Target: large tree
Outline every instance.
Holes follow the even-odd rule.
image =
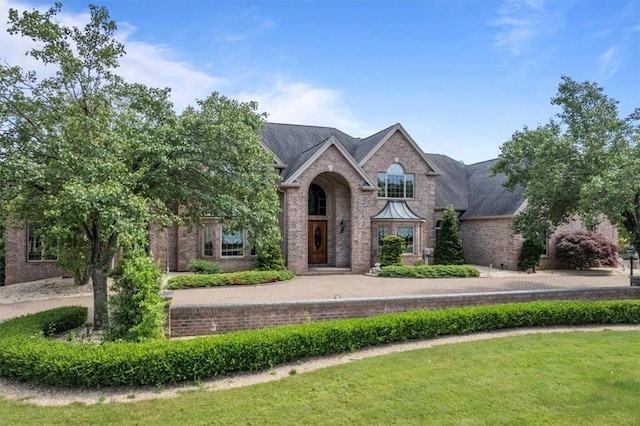
[[[534,129],[525,128],[515,133],[510,140],[501,146],[501,154],[493,169],[497,173],[503,173],[507,176],[506,187],[512,189],[519,185],[523,186],[527,204],[525,210],[515,218],[514,229],[527,237],[534,237],[541,232],[578,218],[588,225],[595,225],[604,215],[615,224],[626,230],[636,248],[640,249],[640,131],[637,111],[626,118],[619,117],[617,101],[607,96],[598,84],[591,82],[577,82],[563,75],[556,95],[551,102],[561,108],[556,118]]]
[[[258,132],[263,120],[255,103],[241,103],[213,94],[177,116],[169,100],[169,89],[155,89],[128,83],[114,73],[125,47],[114,39],[116,26],[103,7],[90,6],[90,22],[82,28],[61,26],[55,19],[62,6],[57,4],[46,13],[9,11],[9,33],[33,39],[38,46],[27,53],[56,72],[43,78],[14,66],[0,64],[0,217],[6,215],[18,224],[28,220],[36,225],[39,235],[64,267],[92,278],[95,310],[94,327],[101,328],[108,324],[107,279],[116,252],[121,248],[145,244],[149,224],[168,225],[172,223],[196,224],[203,215],[212,215],[229,221],[232,226],[251,228],[250,237],[258,252],[278,241],[276,176],[273,170],[273,158],[261,147]]]

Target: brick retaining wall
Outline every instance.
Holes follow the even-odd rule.
[[[383,314],[425,309],[433,309],[505,303],[516,303],[540,300],[595,300],[640,299],[640,287],[625,287],[497,292],[449,295],[409,296],[388,298],[346,299],[273,303],[250,303],[239,305],[220,304],[175,306],[170,308],[168,320],[172,337],[218,334],[247,329],[255,329],[281,325],[296,324],[312,321],[323,321],[348,318],[367,317]]]

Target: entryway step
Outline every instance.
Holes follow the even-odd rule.
[[[307,275],[343,275],[352,273],[351,268],[345,267],[309,267],[307,271]]]

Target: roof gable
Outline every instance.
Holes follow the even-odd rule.
[[[294,183],[297,178],[326,151],[333,146],[340,152],[347,161],[358,173],[366,184],[365,186],[371,189],[377,188],[377,183],[375,183],[371,180],[363,169],[358,165],[350,154],[336,137],[332,136],[315,149],[314,149],[310,155],[306,155],[299,157],[294,166],[296,170],[285,178],[282,183],[289,184]]]
[[[337,140],[339,144],[348,146],[356,144],[356,139],[334,128],[317,126],[298,125],[275,123],[265,123],[260,132],[262,143],[275,155],[283,169],[282,176],[283,180],[287,180],[291,175],[320,149],[329,138],[333,137]]]
[[[406,131],[401,124],[398,123],[366,139],[367,143],[367,152],[359,162],[360,165],[364,165],[396,132],[400,132],[405,139],[415,151],[419,158],[421,158],[428,166],[432,173],[437,174],[439,173],[438,168],[426,157],[424,153],[410,135]]]

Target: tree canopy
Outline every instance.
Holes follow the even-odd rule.
[[[9,11],[9,34],[32,38],[38,45],[27,53],[56,72],[51,76],[39,77],[35,72],[4,64],[0,65],[0,217],[9,217],[18,223],[27,219],[36,224],[40,236],[65,268],[93,278],[95,311],[94,326],[99,329],[108,322],[106,278],[117,249],[145,245],[149,224],[196,224],[204,215],[222,218],[232,226],[251,228],[250,240],[258,252],[280,240],[277,224],[278,197],[272,156],[261,147],[258,131],[264,120],[255,103],[240,103],[215,93],[179,114],[173,111],[169,98],[170,91],[127,82],[115,73],[119,60],[125,53],[124,46],[115,39],[116,26],[104,7],[89,6],[90,20],[83,28],[63,26],[55,20],[62,7],[57,3],[45,13]]]
[[[551,229],[579,217],[588,226],[595,225],[605,215],[612,222],[628,232],[634,245],[640,249],[640,129],[637,122],[639,118],[638,110],[625,118],[619,117],[618,102],[605,94],[603,88],[592,82],[577,82],[563,75],[556,96],[550,101],[562,109],[556,118],[534,129],[526,127],[514,133],[511,139],[501,146],[501,154],[492,171],[507,175],[506,187],[513,190],[518,184],[523,187],[527,205],[523,212],[516,217],[513,229],[527,237],[534,237],[542,231]]]

